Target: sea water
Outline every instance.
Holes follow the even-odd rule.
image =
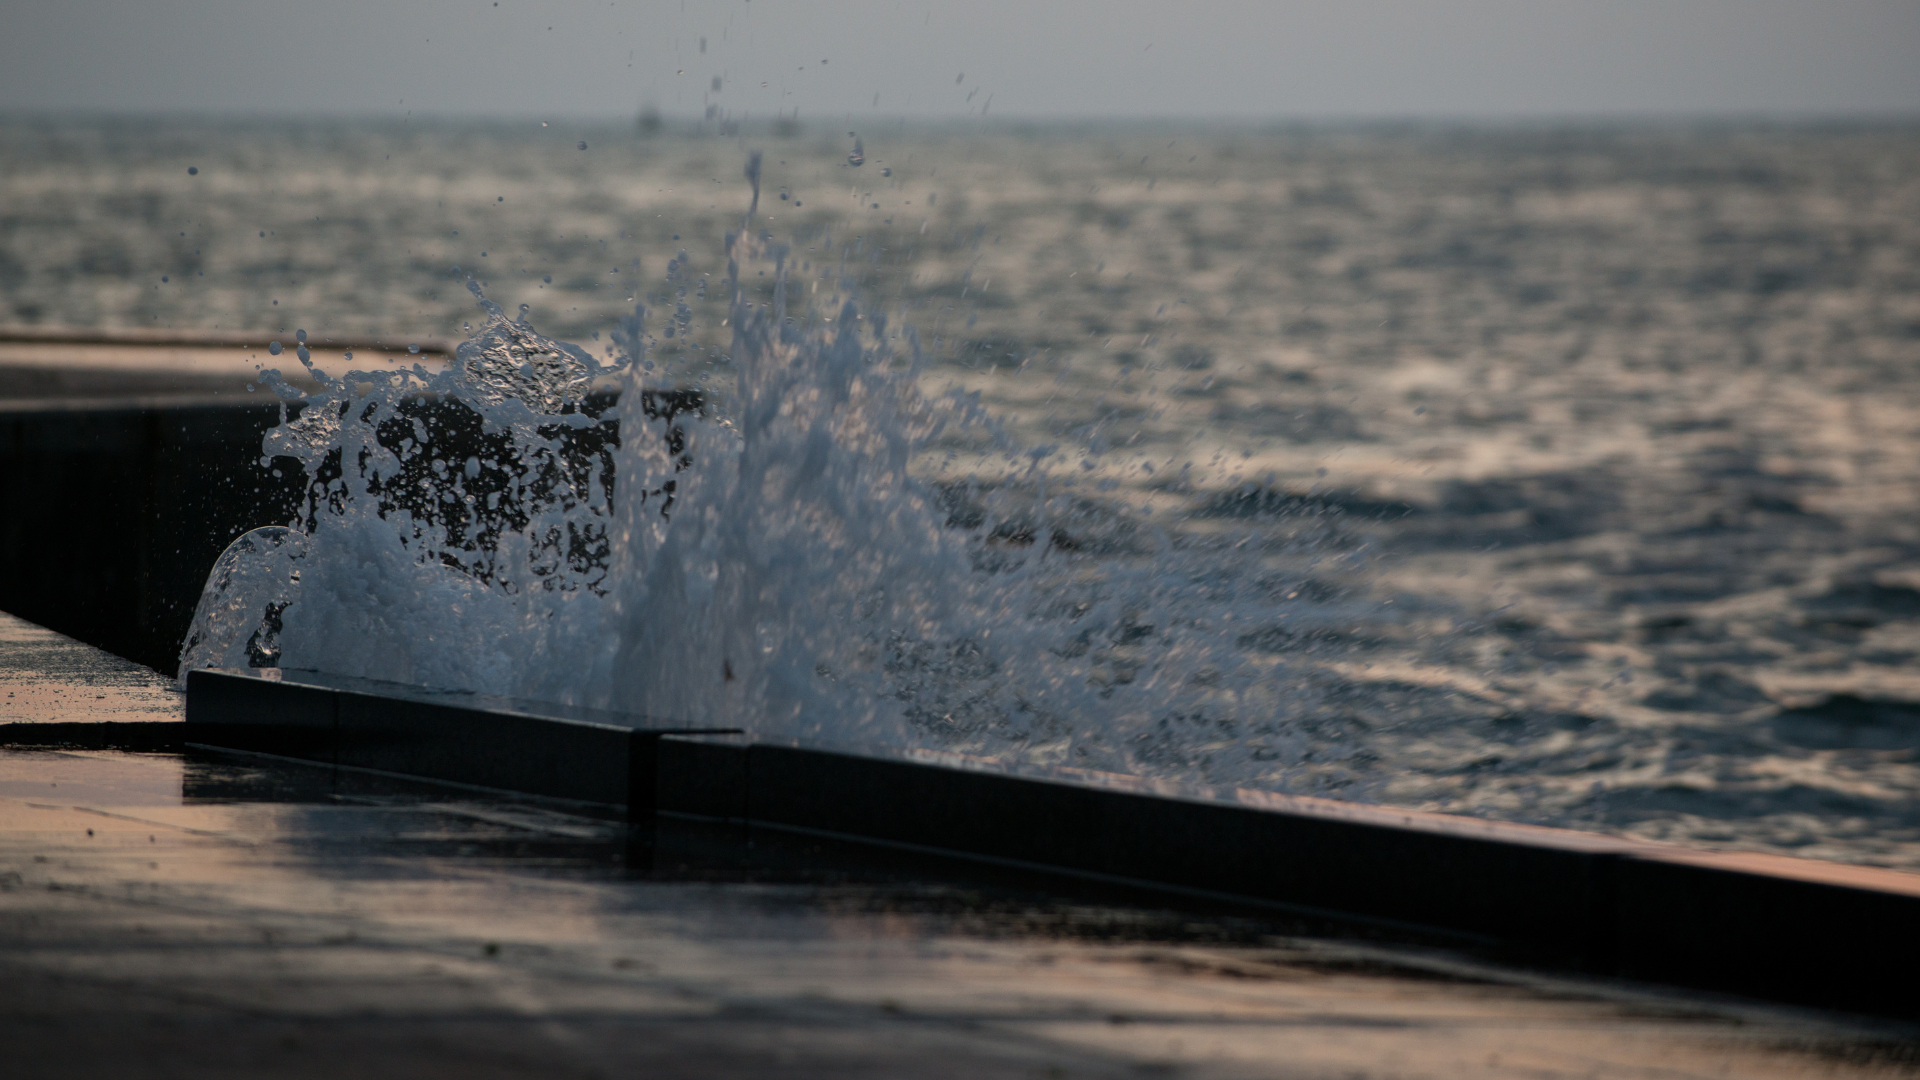
[[[742,139],[508,127],[11,124],[3,178],[15,216],[1,264],[15,321],[242,326],[269,334],[454,332],[477,358],[444,373],[374,363],[301,405],[262,453],[306,462],[317,484],[309,512],[238,551],[215,598],[278,582],[273,620],[245,611],[238,656],[750,724],[769,735],[972,749],[1039,763],[1081,763],[1214,787],[1250,786],[1896,865],[1919,865],[1920,563],[1915,556],[1920,136],[1902,127],[861,129],[862,166],[844,129]],[[437,456],[434,401],[463,400],[487,454]],[[646,390],[700,389],[701,412],[647,415]],[[765,153],[758,212],[742,169],[756,145]]]

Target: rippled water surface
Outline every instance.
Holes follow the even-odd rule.
[[[465,280],[548,334],[602,355],[636,300],[649,306],[654,386],[703,384],[724,403],[734,374],[724,239],[747,207],[746,151],[765,152],[759,232],[791,246],[790,309],[799,327],[830,325],[843,296],[920,333],[930,359],[917,384],[930,402],[974,392],[1005,432],[961,425],[918,450],[913,469],[982,574],[1050,559],[1053,648],[1096,707],[1066,711],[1057,731],[1021,729],[1018,752],[1217,785],[1264,787],[1920,869],[1920,130],[1911,127],[1257,128],[1130,127],[859,130],[865,164],[849,167],[846,129],[743,138],[571,127],[12,122],[0,126],[0,319],[9,324],[212,327],[335,335],[460,334],[483,323]],[[992,722],[905,710],[929,742],[991,747]],[[1019,499],[1004,448],[1047,447],[1049,497]],[[741,283],[756,297],[773,263],[747,261]],[[1234,679],[1237,711],[1208,707]]]

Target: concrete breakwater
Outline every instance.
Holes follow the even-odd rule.
[[[183,739],[297,758],[342,768],[426,777],[608,806],[644,826],[663,816],[722,823],[746,830],[822,837],[1086,880],[1124,891],[1260,908],[1603,975],[1632,977],[1833,1008],[1920,1019],[1920,1002],[1908,975],[1920,961],[1920,875],[1767,856],[1719,854],[1573,832],[1255,792],[1224,792],[1212,800],[1173,796],[1142,779],[1060,769],[1033,775],[987,759],[762,742],[734,732],[689,730],[665,720],[407,687],[308,671],[192,671]]]

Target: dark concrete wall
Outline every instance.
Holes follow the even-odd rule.
[[[105,403],[85,409],[0,411],[0,609],[171,675],[207,573],[224,546],[248,529],[292,520],[306,481],[292,458],[261,464],[262,437],[280,418],[276,404],[172,406]]]
[[[208,571],[225,546],[250,528],[291,524],[312,512],[306,473],[293,458],[262,459],[263,435],[280,421],[279,404],[187,405],[159,402],[97,402],[81,407],[0,408],[0,609],[173,676]],[[471,452],[493,457],[479,416],[457,401],[424,395],[403,407],[402,416],[418,417],[434,432],[435,456],[461,461]],[[643,391],[644,413],[669,420],[702,407],[699,391]],[[565,436],[573,452],[589,458],[618,443],[617,421]],[[617,402],[617,394],[595,393],[584,408],[596,418]],[[664,436],[672,453],[682,455],[685,437],[676,426]]]

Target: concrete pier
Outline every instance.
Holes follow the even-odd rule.
[[[15,616],[0,611],[0,738],[4,738],[7,724],[77,724],[178,722],[184,719],[184,696],[173,681],[147,668]]]
[[[0,400],[68,401],[134,397],[165,398],[175,401],[245,401],[261,367],[280,369],[289,381],[308,389],[313,385],[293,353],[297,340],[289,333],[14,327],[0,327]],[[365,366],[391,359],[438,369],[452,352],[453,343],[439,338],[414,336],[385,340],[333,338],[316,334],[308,344],[315,365],[337,374],[352,365]],[[275,356],[267,346],[273,341],[281,341],[284,352]]]
[[[1882,1076],[1906,1073],[1914,1059],[1903,1028],[1623,984],[1548,977],[1404,947],[1293,936],[1284,926],[1210,914],[1097,904],[896,862],[880,865],[827,845],[794,841],[744,848],[725,832],[672,826],[636,850],[624,824],[515,801],[369,781],[354,790],[333,789],[319,770],[235,758],[5,750],[0,753],[0,1037],[11,1076],[825,1076],[1031,1077]]]
[[[155,729],[180,715],[166,679],[12,618],[0,635],[0,679],[15,696],[0,733],[0,1039],[8,1076],[520,1076],[1297,1077],[1863,1077],[1913,1074],[1920,1059],[1912,1026],[1617,980],[1553,975],[1376,934],[1328,933],[1304,922],[1201,903],[1171,904],[870,846],[665,817],[644,829],[588,806],[382,777],[363,771],[189,748],[149,754],[50,746],[84,742],[90,710]]]

